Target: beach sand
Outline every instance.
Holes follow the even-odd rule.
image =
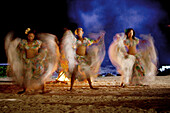
[[[17,94],[17,92],[23,90],[16,85],[12,83],[6,83],[0,82],[0,112],[7,113],[38,113],[40,112],[45,113],[49,112],[50,113],[124,113],[128,112],[129,113],[133,113],[137,112],[140,113],[147,112],[151,113],[162,112],[170,112],[170,75],[168,76],[156,76],[155,81],[148,86],[130,86],[123,88],[119,87],[120,81],[120,76],[104,77],[99,77],[93,80],[93,86],[100,89],[96,90],[90,89],[87,83],[82,83],[76,82],[73,88],[73,91],[68,91],[69,87],[69,83],[67,84],[58,83],[54,84],[45,84],[46,91],[51,91],[41,95],[41,91],[33,92],[28,92],[21,95]]]

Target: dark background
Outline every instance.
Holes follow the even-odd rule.
[[[74,30],[80,25],[74,21],[72,21],[69,17],[69,11],[68,11],[70,6],[69,2],[75,0],[60,0],[62,1],[48,2],[37,2],[33,1],[32,3],[31,1],[20,3],[22,2],[9,2],[9,1],[1,3],[0,12],[0,58],[0,63],[5,63],[7,62],[4,48],[4,39],[7,33],[11,31],[14,31],[15,35],[15,37],[21,37],[21,38],[25,37],[24,34],[25,29],[29,27],[36,30],[38,32],[44,32],[51,33],[57,36],[60,40],[63,34],[63,28],[66,27],[71,28],[69,29]],[[151,1],[159,3],[162,9],[166,14],[167,16],[162,19],[158,22],[158,25],[162,33],[166,39],[164,43],[166,52],[170,52],[170,25],[170,19],[169,2],[166,0],[151,0]],[[170,65],[170,56],[166,55],[166,57],[160,57],[159,58],[159,66],[164,65]],[[106,44],[106,53],[107,55],[108,46],[109,46],[106,38],[105,40]],[[158,48],[158,54],[160,52],[159,51],[164,51],[160,49],[162,48]],[[169,61],[169,62],[164,62],[164,58],[168,59],[165,61]],[[161,55],[164,56],[162,53],[164,52],[162,52]],[[111,43],[110,41],[109,44]]]
[[[59,0],[61,1],[49,2],[32,2],[30,1],[22,3],[20,2],[6,2],[1,3],[0,12],[0,19],[1,17],[0,24],[0,63],[5,63],[7,62],[4,48],[4,39],[8,32],[13,31],[14,33],[14,37],[16,37],[25,38],[25,37],[24,33],[26,28],[30,27],[32,29],[36,30],[36,33],[40,32],[44,32],[51,33],[55,35],[60,39],[62,37],[63,33],[63,28],[68,26],[72,27],[72,23],[69,20],[67,12],[67,4],[66,0]],[[77,25],[75,24],[73,24],[73,27]]]

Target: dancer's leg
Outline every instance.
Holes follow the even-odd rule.
[[[45,87],[43,83],[41,86],[42,93],[47,93],[45,91]]]
[[[22,94],[26,92],[26,83],[28,82],[23,82],[22,87],[23,87],[23,91],[19,91],[18,94]]]
[[[124,81],[125,77],[123,76],[125,76],[123,72],[121,75],[121,82],[120,87],[124,87],[125,85],[124,83],[125,79]]]
[[[26,88],[23,88],[23,91],[19,91],[18,94],[22,94],[26,92]]]
[[[90,77],[88,77],[87,80],[91,89],[99,89],[97,88],[93,88],[92,83]]]
[[[78,70],[77,71],[78,66],[76,66],[73,71],[72,75],[71,76],[71,84],[69,92],[70,91],[71,91],[74,83],[76,74]]]
[[[71,92],[75,79],[75,74],[73,73],[71,77],[71,83],[70,90]]]
[[[121,74],[121,82],[120,87],[124,86],[123,85],[123,82],[124,78],[123,74]]]

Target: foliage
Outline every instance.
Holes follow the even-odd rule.
[[[6,77],[7,76],[6,73],[7,66],[5,65],[1,66],[0,67],[0,77]]]

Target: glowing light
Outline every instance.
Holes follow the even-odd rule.
[[[59,74],[57,79],[55,80],[62,81],[70,81],[66,76],[64,72],[62,70]]]
[[[170,69],[170,66],[163,66],[160,68],[158,69],[162,72],[166,70],[164,69]]]
[[[18,99],[0,99],[0,101],[18,101],[16,100],[21,101],[23,100]]]

